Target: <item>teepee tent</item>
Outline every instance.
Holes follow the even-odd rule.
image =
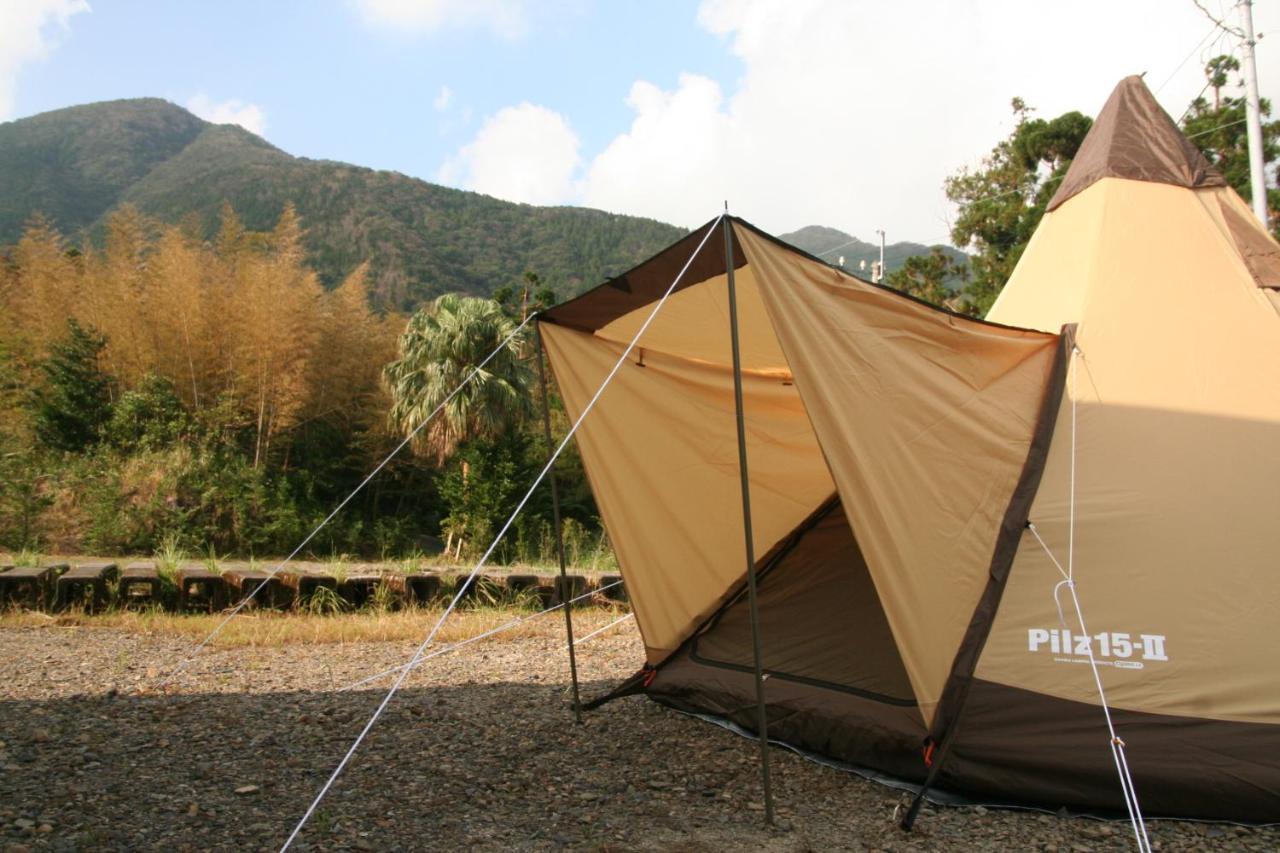
[[[1280,820],[1280,670],[1268,661],[1276,642],[1280,549],[1280,384],[1270,375],[1280,358],[1275,245],[1134,78],[1121,84],[1091,132],[989,323],[958,316],[848,275],[732,217],[717,219],[638,267],[542,315],[538,328],[569,415],[592,411],[576,433],[584,464],[624,574],[648,655],[644,670],[621,690],[755,729],[757,711],[734,381],[741,378],[741,408],[768,733],[775,740],[903,778],[997,799],[1088,808],[1123,808],[1104,709],[1127,744],[1133,782],[1150,814]],[[732,357],[731,313],[741,342],[737,371]],[[641,329],[638,344],[615,374],[615,364]]]

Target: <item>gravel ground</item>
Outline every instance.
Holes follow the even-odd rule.
[[[892,821],[900,793],[775,749],[773,767],[781,820],[774,830],[761,825],[755,743],[637,697],[615,701],[575,727],[567,707],[567,669],[563,650],[549,627],[546,635],[485,644],[434,660],[411,677],[301,836],[297,850],[511,849],[650,850],[1131,850],[1127,824],[982,808],[926,808],[914,834],[904,836]],[[191,648],[184,639],[81,627],[0,629],[0,850],[276,850],[382,697],[382,690],[336,693],[333,688],[401,662],[412,652],[409,644],[389,643],[206,651],[167,694],[140,692]],[[1152,822],[1153,847],[1163,850],[1272,850],[1280,848],[1280,829]],[[579,662],[589,696],[631,673],[642,658],[634,628],[627,625],[580,648]]]

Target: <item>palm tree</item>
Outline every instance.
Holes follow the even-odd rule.
[[[384,367],[383,378],[394,400],[389,415],[392,426],[406,435],[413,432],[461,384],[481,362],[515,331],[516,325],[493,300],[446,294],[413,315],[398,342],[400,358]],[[523,334],[517,334],[508,342],[414,439],[414,450],[434,455],[439,465],[466,439],[497,436],[526,416],[532,409],[532,376],[528,363],[522,359]]]

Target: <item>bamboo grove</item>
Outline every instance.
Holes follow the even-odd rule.
[[[270,232],[248,232],[228,206],[215,233],[206,239],[194,224],[162,225],[125,206],[108,217],[102,234],[73,243],[42,218],[33,219],[18,243],[5,252],[0,270],[0,547],[76,552],[144,553],[175,542],[188,551],[274,555],[292,549],[403,437],[405,400],[397,402],[394,367],[404,364],[406,317],[370,307],[363,265],[330,291],[307,266],[299,217],[289,205]],[[383,557],[402,555],[440,539],[470,540],[483,533],[542,450],[525,404],[505,428],[399,456],[315,543],[312,555],[355,554]],[[534,558],[547,550],[549,532],[537,508],[504,556]],[[580,539],[597,525],[584,482],[576,492]],[[530,347],[522,344],[523,362],[511,366],[527,379]]]

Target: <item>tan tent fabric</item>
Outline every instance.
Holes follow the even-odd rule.
[[[1258,220],[1240,197],[1233,192],[1214,193],[1225,228],[1246,266],[1259,287],[1280,289],[1280,245],[1261,227]]]
[[[1004,326],[956,316],[856,279],[733,219],[734,267],[741,292],[745,392],[770,734],[791,744],[910,778],[1001,799],[1105,809],[1124,807],[1070,597],[1052,560],[1023,528],[1029,518],[1065,566],[1071,516],[1077,526],[1071,561],[1109,702],[1147,814],[1280,821],[1280,668],[1274,664],[1280,493],[1280,249],[1134,77],[1113,94],[989,318]],[[654,670],[628,683],[660,702],[754,726],[751,629],[742,605],[743,558],[722,239],[676,293],[580,432],[583,459],[620,558]],[[571,415],[583,407],[662,291],[662,275],[681,266],[700,231],[625,275],[547,314],[548,353]]]
[[[1280,723],[1280,669],[1274,663],[1274,631],[1280,598],[1274,575],[1280,551],[1280,383],[1273,373],[1280,360],[1280,320],[1244,262],[1222,214],[1238,201],[1228,187],[1193,191],[1161,184],[1108,179],[1098,182],[1046,219],[992,316],[1004,322],[1038,324],[1078,322],[1077,394],[1076,574],[1090,632],[1125,635],[1135,645],[1143,635],[1162,638],[1166,661],[1122,645],[1104,658],[1104,679],[1110,703],[1122,708],[1237,721]],[[984,679],[1078,701],[1097,702],[1092,678],[1073,653],[1052,654],[1048,641],[1031,650],[1030,632],[1060,628],[1051,588],[1061,578],[1029,534],[1023,541],[977,675]],[[1070,397],[1063,402],[1047,467],[1031,516],[1060,561],[1066,562],[1071,438]],[[1051,280],[1039,271],[1080,255],[1094,260],[1074,284]],[[1109,228],[1083,232],[1075,226],[1082,218],[1106,221]],[[1069,301],[1049,287],[1070,286],[1082,295]],[[1051,307],[1075,302],[1077,313],[1054,316]]]
[[[1094,127],[1083,142],[1065,178],[1048,205],[1048,210],[1053,211],[1098,180],[1107,177],[1118,177],[1190,188],[1226,185],[1223,177],[1179,130],[1148,90],[1139,76],[1130,76],[1117,86],[1095,121]]]
[[[698,285],[673,293],[647,330],[640,345],[646,352],[659,351],[712,364],[730,365],[731,359],[730,336],[726,275],[720,274]],[[754,273],[750,267],[743,267],[735,272],[738,295],[738,319],[740,332],[742,365],[745,370],[771,371],[781,378],[789,377],[789,369],[761,300]],[[595,331],[598,337],[625,344],[629,343],[652,312],[653,305],[647,305],[619,317]],[[723,238],[714,238],[704,252],[723,252]]]
[[[746,228],[736,229],[761,290],[877,588],[925,720],[930,721],[960,643],[986,581],[998,529],[1024,464],[1056,344],[1053,336],[991,326],[953,316],[854,279],[830,267],[781,248]]]
[[[642,369],[634,352],[580,428],[577,438],[590,482],[620,561],[651,663],[663,660],[723,601],[744,573],[745,565],[732,374],[729,368],[647,351]],[[768,375],[745,373],[744,383],[756,553],[761,555],[811,513],[835,489],[795,387],[774,374],[786,368],[775,364]],[[550,324],[541,325],[554,373],[570,416],[577,418],[626,345]],[[681,323],[678,311],[668,315],[671,322]],[[752,343],[751,351],[768,347]]]

